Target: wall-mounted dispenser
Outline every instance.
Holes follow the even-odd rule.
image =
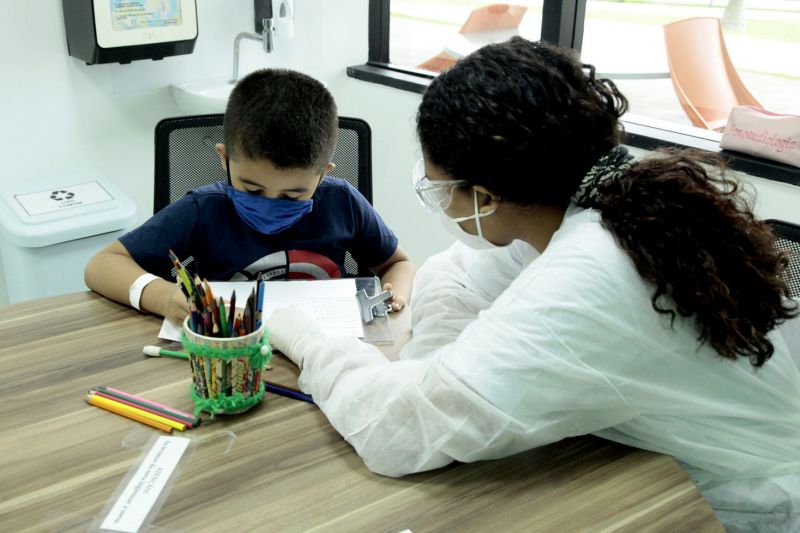
[[[158,60],[168,56],[187,54],[193,51],[198,32],[196,5],[195,0],[62,0],[69,55],[84,60],[87,64],[108,63],[128,63],[135,60],[149,59]]]
[[[262,34],[264,27],[264,22],[270,20],[272,28],[275,33],[286,39],[290,39],[294,37],[294,0],[254,0],[255,18],[255,33]]]
[[[235,84],[239,78],[239,48],[242,38],[261,42],[265,53],[271,53],[274,48],[274,43],[276,36],[289,39],[294,37],[294,0],[254,0],[254,9],[256,33],[242,32],[236,35],[234,42],[233,74],[230,83]]]
[[[242,41],[250,40],[259,42],[264,53],[271,54],[276,47],[288,46],[294,35],[294,0],[253,0],[254,8],[255,32],[240,32],[234,37],[233,56],[233,71],[231,77],[194,80],[172,85],[172,93],[179,108],[186,114],[197,114],[220,113],[225,111],[229,95],[239,78],[239,70],[240,48]]]

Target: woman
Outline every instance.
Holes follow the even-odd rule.
[[[714,159],[686,153],[661,154],[636,163],[620,146],[619,118],[628,104],[610,81],[595,79],[593,68],[582,66],[569,51],[518,38],[474,52],[434,80],[423,97],[416,122],[425,160],[415,170],[415,189],[426,206],[470,245],[493,250],[476,252],[460,244],[428,261],[419,272],[412,302],[413,338],[396,362],[389,362],[375,349],[353,339],[329,341],[308,318],[294,310],[278,311],[268,322],[274,345],[301,367],[300,388],[312,394],[335,428],[352,444],[372,471],[394,476],[439,467],[448,463],[502,457],[568,437],[590,433],[622,443],[673,455],[685,467],[729,530],[791,531],[800,527],[800,377],[775,326],[795,313],[780,276],[786,260],[774,251],[772,235],[737,194],[736,182],[704,170]]]

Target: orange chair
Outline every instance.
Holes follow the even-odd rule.
[[[493,4],[477,8],[472,11],[469,17],[459,30],[460,34],[466,34],[484,31],[510,29],[517,29],[527,10],[526,6],[507,4]],[[419,68],[435,72],[440,72],[452,66],[458,59],[443,49],[443,51],[417,66]]]
[[[761,106],[744,85],[729,57],[723,36],[720,19],[708,17],[696,17],[667,24],[663,26],[671,80],[681,105],[694,126],[719,131],[724,130],[731,108],[740,105]]]

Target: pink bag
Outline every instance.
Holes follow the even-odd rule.
[[[800,167],[800,116],[793,115],[772,113],[753,106],[737,106],[732,109],[720,143],[721,148],[738,151]]]

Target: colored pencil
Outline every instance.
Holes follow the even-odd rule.
[[[174,252],[170,248],[169,252],[170,259],[171,259],[176,270],[176,274],[181,282],[185,288],[185,293],[188,298],[192,291],[192,285],[187,272]]]
[[[192,420],[199,420],[191,414],[187,412],[170,407],[144,398],[112,387],[104,386],[99,386],[98,390],[113,394],[132,400],[141,402],[160,409],[168,411],[178,416]]]
[[[264,294],[263,285],[262,281],[257,281],[256,306],[254,317],[255,321],[255,325],[254,330],[258,330],[261,326]]]
[[[86,401],[92,405],[130,419],[147,425],[166,432],[170,434],[173,428],[166,424],[158,422],[129,411],[125,410],[127,406],[114,402],[109,402],[104,398],[93,395],[87,395]]]
[[[219,313],[220,335],[222,337],[228,337],[228,322],[225,310],[225,304],[223,299],[220,295],[219,300],[219,305],[218,303]]]
[[[207,279],[203,279],[203,285],[205,293],[207,306],[210,310],[213,306],[212,303],[214,302],[214,298],[212,290],[210,284]]]
[[[175,358],[185,359],[189,358],[188,354],[184,352],[169,350],[161,348],[153,345],[143,346],[143,354],[149,357],[158,357],[163,356]]]
[[[198,425],[201,420],[185,412],[155,403],[145,399],[124,393],[116,392],[105,387],[97,387],[95,392],[102,395],[108,396],[112,399],[130,404],[135,407],[151,412],[157,415],[172,419],[191,427]]]
[[[226,336],[230,337],[234,336],[233,332],[233,328],[235,315],[236,293],[234,289],[231,295],[228,317],[228,325],[227,332]]]
[[[251,312],[250,307],[246,305],[244,312],[243,318],[240,327],[240,336],[244,336],[251,332],[250,328]]]
[[[240,334],[239,332],[242,320],[242,313],[238,311],[237,310],[235,317],[235,319],[233,323],[233,330],[231,336],[239,336]]]
[[[304,393],[296,389],[277,384],[269,381],[264,381],[266,391],[270,392],[290,398],[311,403],[314,403],[312,396]]]
[[[172,421],[177,423],[182,424],[191,429],[195,424],[194,420],[188,420],[157,408],[128,399],[119,397],[106,391],[94,390],[90,390],[89,394],[97,395],[108,399],[152,414]]]
[[[221,336],[220,319],[220,310],[216,301],[214,300],[211,305],[212,317],[212,336]]]
[[[168,426],[181,431],[186,430],[186,425],[135,407],[117,401],[113,399],[96,395],[91,395],[96,401],[95,405],[104,406],[115,406],[119,411],[136,415]]]

